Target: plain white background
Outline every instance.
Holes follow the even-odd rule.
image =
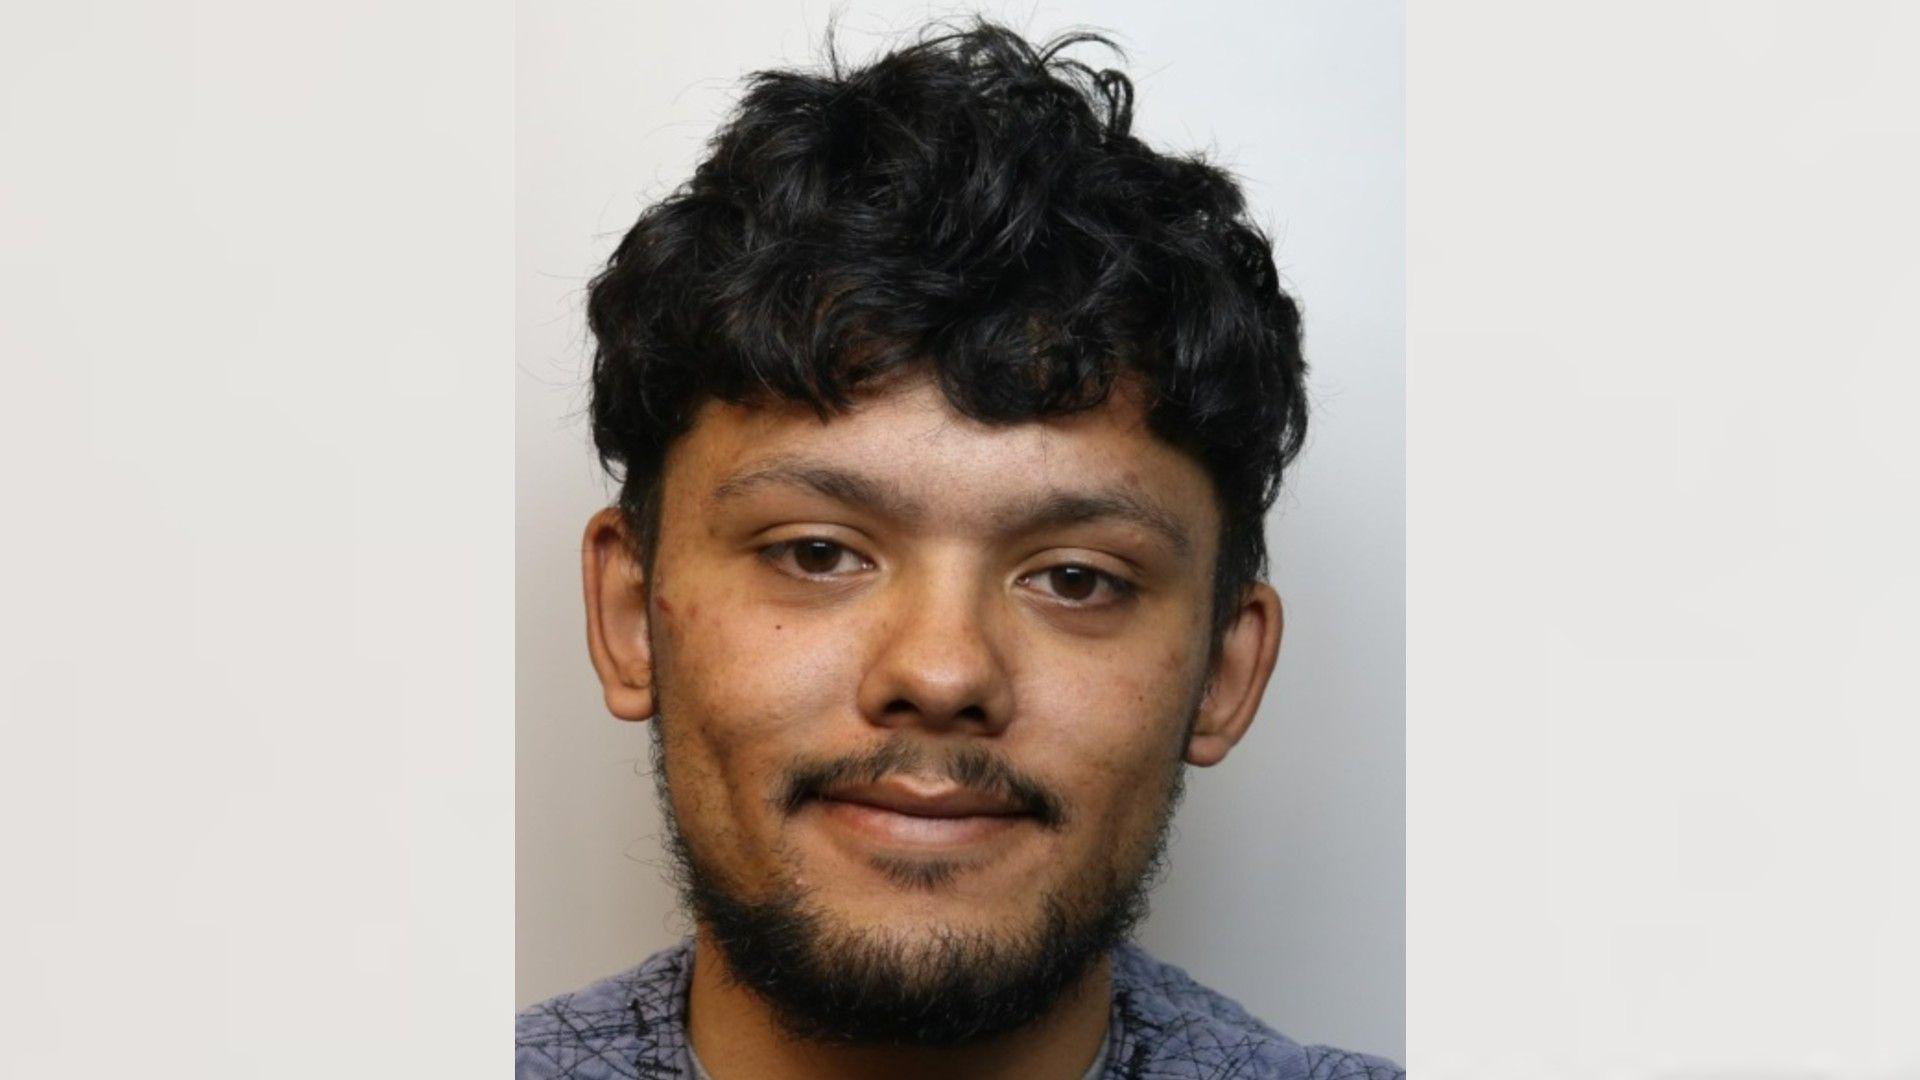
[[[505,2],[337,4],[297,11],[236,2],[167,9],[106,1],[0,11],[0,797],[0,1072],[19,1077],[509,1076],[513,975],[514,12]],[[1914,851],[1920,524],[1913,507],[1920,270],[1920,23],[1904,3],[1633,3],[1599,6],[1457,0],[1412,11],[1408,30],[1408,1065],[1422,1080],[1911,1080],[1920,1074],[1920,876]]]
[[[1166,878],[1140,940],[1296,1038],[1397,1056],[1403,1055],[1403,587],[1402,26],[1398,3],[1325,2],[1248,7],[1237,19],[1199,20],[1157,4],[1046,4],[998,12],[1040,39],[1079,24],[1109,29],[1130,53],[1140,135],[1156,146],[1208,151],[1243,177],[1255,218],[1271,230],[1287,285],[1304,307],[1315,417],[1270,529],[1275,575],[1289,618],[1280,663],[1255,727],[1222,767],[1192,771]],[[581,527],[613,490],[597,473],[581,414],[589,347],[582,321],[583,286],[642,207],[684,179],[751,69],[814,63],[829,8],[757,1],[643,10],[622,4],[524,6],[519,20],[517,700],[518,712],[518,999],[525,1004],[626,968],[687,931],[659,869],[658,823],[642,728],[608,718],[585,656],[577,567]],[[854,58],[896,42],[928,16],[924,4],[863,4],[840,8],[841,47]],[[1111,52],[1084,49],[1082,58],[1103,67],[1122,63]]]
[[[1411,17],[1409,81],[1409,1052],[1423,1080],[1634,1077],[1715,1078],[1920,1077],[1920,784],[1920,702],[1913,691],[1920,591],[1914,404],[1920,397],[1920,80],[1920,8],[1905,3],[1620,3],[1571,7],[1516,3],[1422,6]]]
[[[0,541],[0,877],[0,1075],[20,1078],[478,1076],[507,1060],[512,954],[512,12],[353,2],[293,9],[234,3],[5,5],[0,41]]]

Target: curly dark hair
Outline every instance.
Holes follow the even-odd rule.
[[[1279,287],[1269,239],[1249,218],[1234,178],[1199,157],[1156,153],[1130,134],[1134,88],[1126,76],[1062,56],[1071,45],[1116,46],[1100,34],[1074,32],[1037,47],[1007,28],[983,20],[930,32],[864,66],[845,66],[828,40],[826,71],[759,71],[689,182],[643,212],[591,285],[587,315],[595,340],[591,424],[602,463],[622,481],[620,502],[644,562],[650,565],[659,525],[658,480],[669,444],[687,431],[700,403],[784,399],[811,404],[824,417],[849,406],[862,382],[912,364],[928,369],[955,410],[987,423],[1012,423],[1099,406],[1123,377],[1143,390],[1150,430],[1195,458],[1214,481],[1223,519],[1213,598],[1214,643],[1231,622],[1245,588],[1267,571],[1263,519],[1303,438],[1306,416],[1298,307]]]

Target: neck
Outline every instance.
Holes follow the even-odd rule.
[[[769,1080],[832,1080],[911,1076],[937,1080],[976,1078],[983,1080],[1078,1080],[1096,1057],[1110,1021],[1111,957],[1102,957],[1046,1014],[1020,1029],[960,1047],[837,1046],[799,1039],[780,1027],[769,1004],[731,978],[719,951],[703,930],[696,935],[688,1011],[688,1035],[699,1061],[716,1080],[751,1077]]]

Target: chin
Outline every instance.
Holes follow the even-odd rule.
[[[772,1005],[782,1027],[801,1038],[848,1044],[912,1046],[957,1046],[1010,1032],[1047,1013],[1119,939],[1119,925],[1075,921],[1053,897],[1038,899],[1036,915],[1018,920],[989,917],[961,922],[943,918],[874,920],[854,911],[842,916],[818,901],[736,907],[710,897],[703,922],[734,976]]]

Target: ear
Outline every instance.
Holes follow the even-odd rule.
[[[644,574],[622,512],[610,507],[597,512],[588,523],[582,545],[582,568],[590,658],[603,686],[607,708],[620,720],[644,721],[656,713]]]
[[[1222,760],[1247,731],[1256,713],[1275,664],[1283,629],[1283,613],[1280,599],[1270,585],[1258,581],[1245,591],[1239,610],[1222,639],[1186,750],[1185,761],[1198,766],[1211,766]]]

